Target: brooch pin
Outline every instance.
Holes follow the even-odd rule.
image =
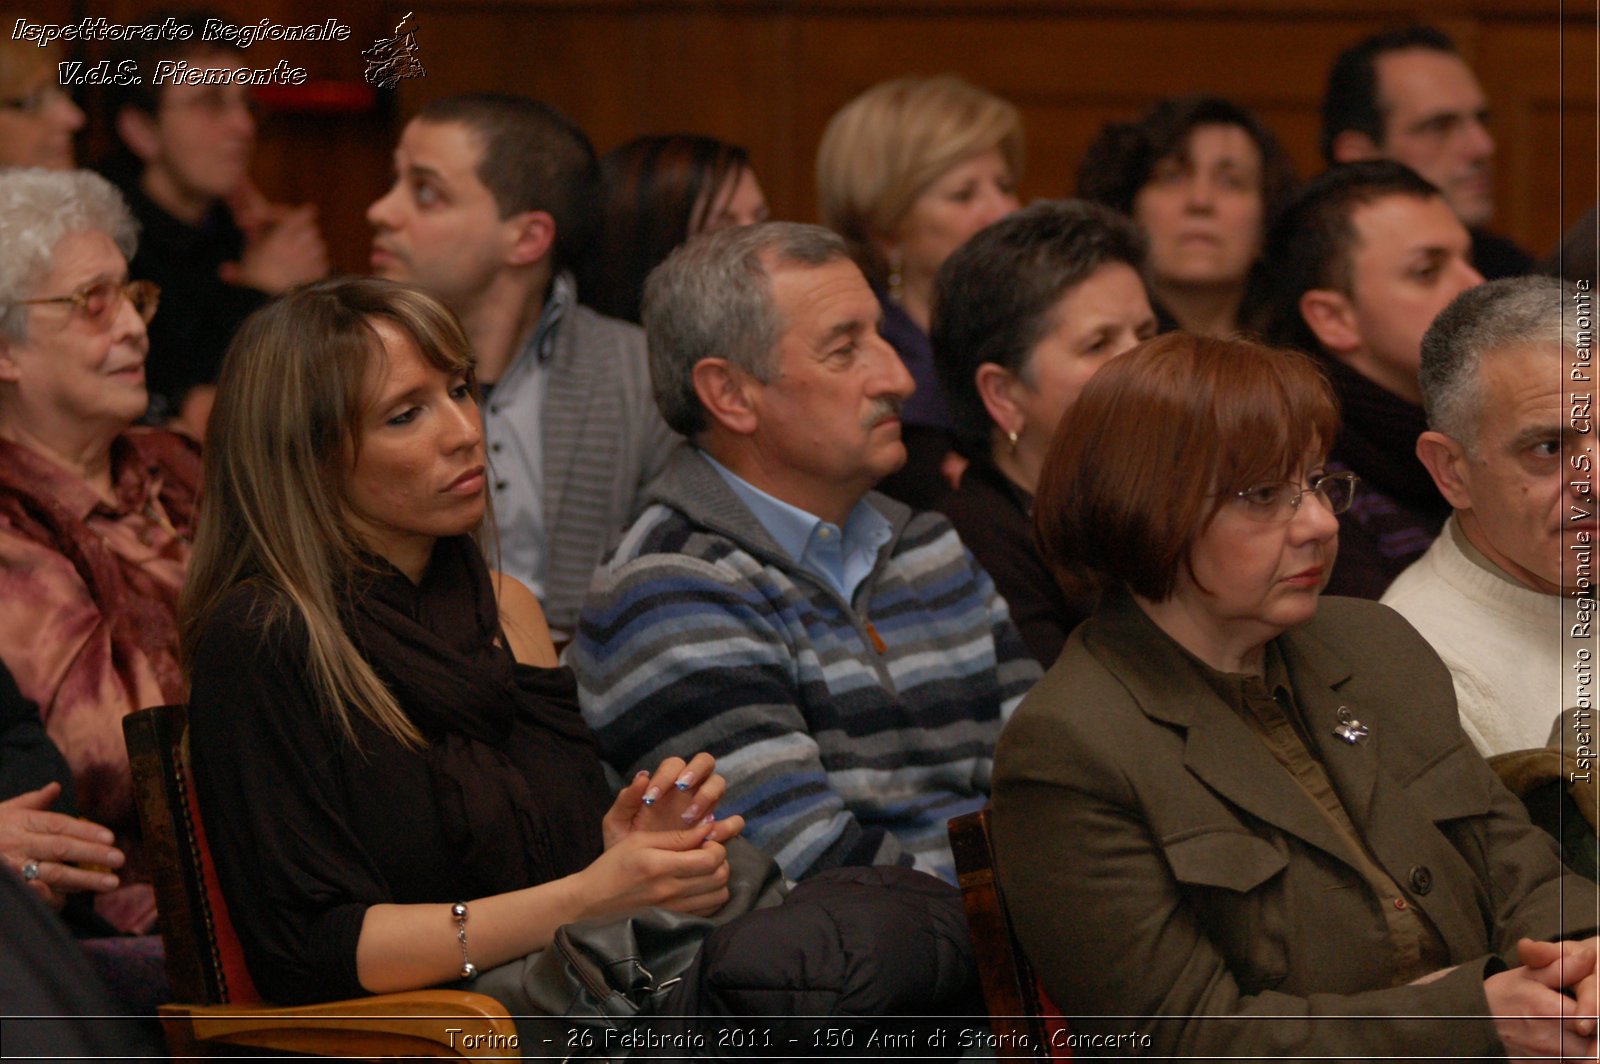
[[[1347,707],[1341,706],[1337,712],[1339,723],[1333,728],[1333,734],[1347,743],[1353,745],[1364,742],[1370,733],[1370,729],[1360,721],[1354,717]]]

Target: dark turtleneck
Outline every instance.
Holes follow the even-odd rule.
[[[1326,592],[1377,600],[1396,576],[1427,550],[1450,514],[1450,507],[1415,454],[1416,438],[1427,428],[1424,409],[1379,386],[1343,364],[1324,358],[1321,363],[1341,403],[1342,428],[1328,460],[1330,470],[1351,470],[1362,479],[1353,505],[1340,519],[1340,553]]]

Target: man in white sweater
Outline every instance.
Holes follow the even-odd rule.
[[[1439,315],[1423,339],[1421,385],[1429,428],[1417,440],[1417,453],[1454,512],[1434,546],[1394,582],[1381,600],[1404,615],[1437,650],[1453,674],[1463,727],[1484,756],[1546,745],[1557,715],[1589,745],[1595,682],[1595,512],[1591,293],[1553,278],[1529,277],[1497,281],[1462,293]]]

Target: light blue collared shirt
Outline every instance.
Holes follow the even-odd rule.
[[[859,500],[846,519],[843,529],[765,492],[742,479],[701,450],[701,454],[769,534],[793,561],[835,590],[848,603],[875,566],[879,550],[892,536],[892,524],[863,498]]]
[[[490,387],[482,412],[499,540],[501,569],[525,582],[537,597],[544,597],[546,570],[542,417],[548,374],[544,365],[554,349],[558,328],[567,309],[576,302],[576,285],[571,275],[564,270],[555,277],[533,333],[508,366],[501,379]]]

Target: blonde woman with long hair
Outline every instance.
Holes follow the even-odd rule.
[[[724,785],[709,756],[668,760],[612,797],[576,705],[572,674],[559,666],[538,603],[522,584],[489,571],[473,535],[485,522],[488,474],[471,357],[459,325],[439,303],[411,289],[379,280],[348,280],[301,289],[259,312],[243,326],[225,363],[205,458],[205,498],[184,605],[183,647],[191,682],[190,739],[196,788],[222,886],[256,986],[270,999],[293,1002],[417,988],[464,978],[542,949],[560,924],[652,905],[691,914],[714,914],[728,897],[725,842],[740,832],[741,818],[713,818]]]

